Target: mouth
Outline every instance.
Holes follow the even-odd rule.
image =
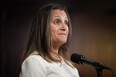
[[[59,35],[68,35],[65,33],[59,33]]]

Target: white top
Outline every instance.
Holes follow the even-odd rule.
[[[61,63],[53,62],[52,63],[48,62],[40,56],[38,55],[32,55],[30,56],[22,63],[21,72],[19,77],[79,77],[79,74],[77,69],[75,68],[73,68],[67,64],[63,61]]]

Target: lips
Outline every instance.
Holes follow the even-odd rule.
[[[65,33],[59,33],[59,35],[68,35]]]

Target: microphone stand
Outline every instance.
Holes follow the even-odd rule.
[[[95,67],[97,68],[95,68],[97,73],[97,77],[102,77],[102,72],[103,68]]]

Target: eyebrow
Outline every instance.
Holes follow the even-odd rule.
[[[60,18],[60,16],[53,16],[55,17],[50,19],[59,18]],[[65,17],[67,21],[69,20],[67,19],[69,18]]]

